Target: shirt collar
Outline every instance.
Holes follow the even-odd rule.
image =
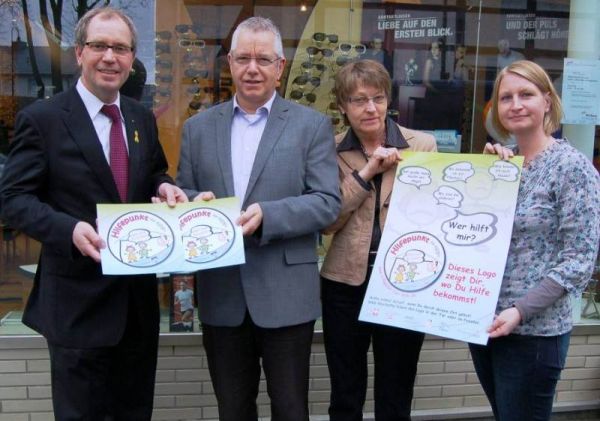
[[[105,104],[90,91],[86,88],[80,78],[76,85],[77,92],[78,92],[82,100],[89,115],[93,119],[97,116],[101,109]],[[113,104],[120,108],[120,95],[121,94],[117,93],[117,98],[113,103],[107,105],[111,105]]]
[[[268,116],[269,115],[274,101],[277,94],[275,91],[267,102],[257,109],[256,114],[260,114],[264,113]],[[234,114],[238,112],[242,113],[247,116],[248,114],[239,104],[237,100],[237,93],[233,98],[233,106]]]
[[[403,135],[399,127],[389,116],[386,120],[386,134],[385,147],[394,147],[400,149],[404,149],[410,147]],[[358,137],[351,127],[347,132],[343,139],[339,144],[337,148],[338,153],[351,150],[363,150]]]

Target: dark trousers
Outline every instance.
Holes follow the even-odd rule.
[[[424,333],[358,321],[358,317],[367,286],[366,282],[360,286],[353,286],[322,279],[323,324],[325,349],[331,380],[331,397],[329,411],[330,421],[351,421],[363,419],[363,407],[366,395],[368,371],[367,364],[367,352],[372,341],[375,370],[374,394],[375,402],[375,417],[376,421],[410,420],[411,405],[418,360],[424,337]]]
[[[545,421],[550,419],[556,385],[565,363],[570,339],[570,332],[562,335],[549,337],[517,335],[511,335],[490,340],[487,346],[469,344],[474,365],[479,379],[492,407],[496,421]]]
[[[146,323],[129,314],[127,325],[122,339],[116,346],[84,349],[62,347],[58,344],[48,343],[51,367],[52,397],[56,421],[150,421],[152,415],[158,341],[158,328],[151,334],[152,329],[142,329],[141,323]]]
[[[314,326],[314,321],[294,326],[275,328],[262,328],[254,324],[247,313],[242,325],[235,327],[219,327],[202,324],[203,342],[206,351],[209,369],[213,386],[218,403],[220,421],[256,421],[258,418],[256,402],[261,371],[261,358],[267,386],[267,391],[271,401],[271,421],[308,421],[308,392],[309,364]]]

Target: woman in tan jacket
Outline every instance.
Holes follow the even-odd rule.
[[[375,420],[410,420],[410,410],[417,364],[424,334],[408,330],[357,321],[385,222],[397,164],[401,157],[401,150],[420,151],[436,151],[436,143],[432,135],[401,127],[386,116],[391,93],[391,80],[385,68],[376,61],[364,60],[347,64],[336,74],[335,87],[338,107],[350,126],[350,130],[335,137],[342,195],[342,210],[337,221],[325,231],[334,235],[321,272],[324,340],[331,381],[330,420],[361,421],[367,386],[367,353],[372,340],[375,368]]]

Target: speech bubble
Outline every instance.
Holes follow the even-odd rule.
[[[471,163],[469,162],[458,162],[445,168],[443,172],[444,174],[443,180],[448,182],[461,181],[466,182],[467,179],[473,176],[475,172]]]
[[[470,214],[466,214],[456,211],[455,217],[444,222],[441,227],[442,231],[446,234],[445,238],[448,243],[460,246],[470,246],[483,243],[494,237],[497,231],[496,225],[497,221],[496,215],[486,212]]]
[[[199,226],[194,226],[191,231],[190,235],[197,238],[207,237],[213,234],[212,228],[208,225],[197,225]]]
[[[437,201],[437,204],[443,204],[455,208],[459,208],[463,199],[462,193],[452,187],[446,186],[441,186],[436,190],[434,191],[433,195]]]
[[[130,231],[127,240],[130,241],[135,242],[146,241],[150,240],[151,237],[148,230],[143,229],[137,229]]]
[[[415,249],[410,249],[412,250],[409,250],[404,254],[403,259],[409,263],[420,263],[424,261],[425,254],[423,251]]]
[[[400,173],[397,178],[400,181],[406,184],[414,185],[418,188],[425,185],[431,184],[431,172],[425,168],[422,167],[412,166],[401,168]]]
[[[514,164],[508,161],[498,160],[488,169],[489,173],[493,176],[494,180],[501,180],[509,182],[517,181],[519,172],[519,168]]]

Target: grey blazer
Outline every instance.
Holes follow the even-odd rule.
[[[242,209],[253,203],[259,203],[263,212],[263,219],[260,233],[245,238],[246,264],[199,272],[197,292],[200,318],[202,322],[216,326],[236,326],[241,324],[247,308],[254,323],[262,327],[272,328],[295,325],[313,320],[320,316],[320,295],[316,248],[316,234],[335,220],[341,207],[333,130],[327,117],[309,108],[287,101],[276,95],[255,159]],[[234,196],[234,188],[231,158],[231,129],[234,105],[229,101],[207,110],[191,118],[184,124],[177,183],[192,200],[200,191],[212,191],[218,198]]]

